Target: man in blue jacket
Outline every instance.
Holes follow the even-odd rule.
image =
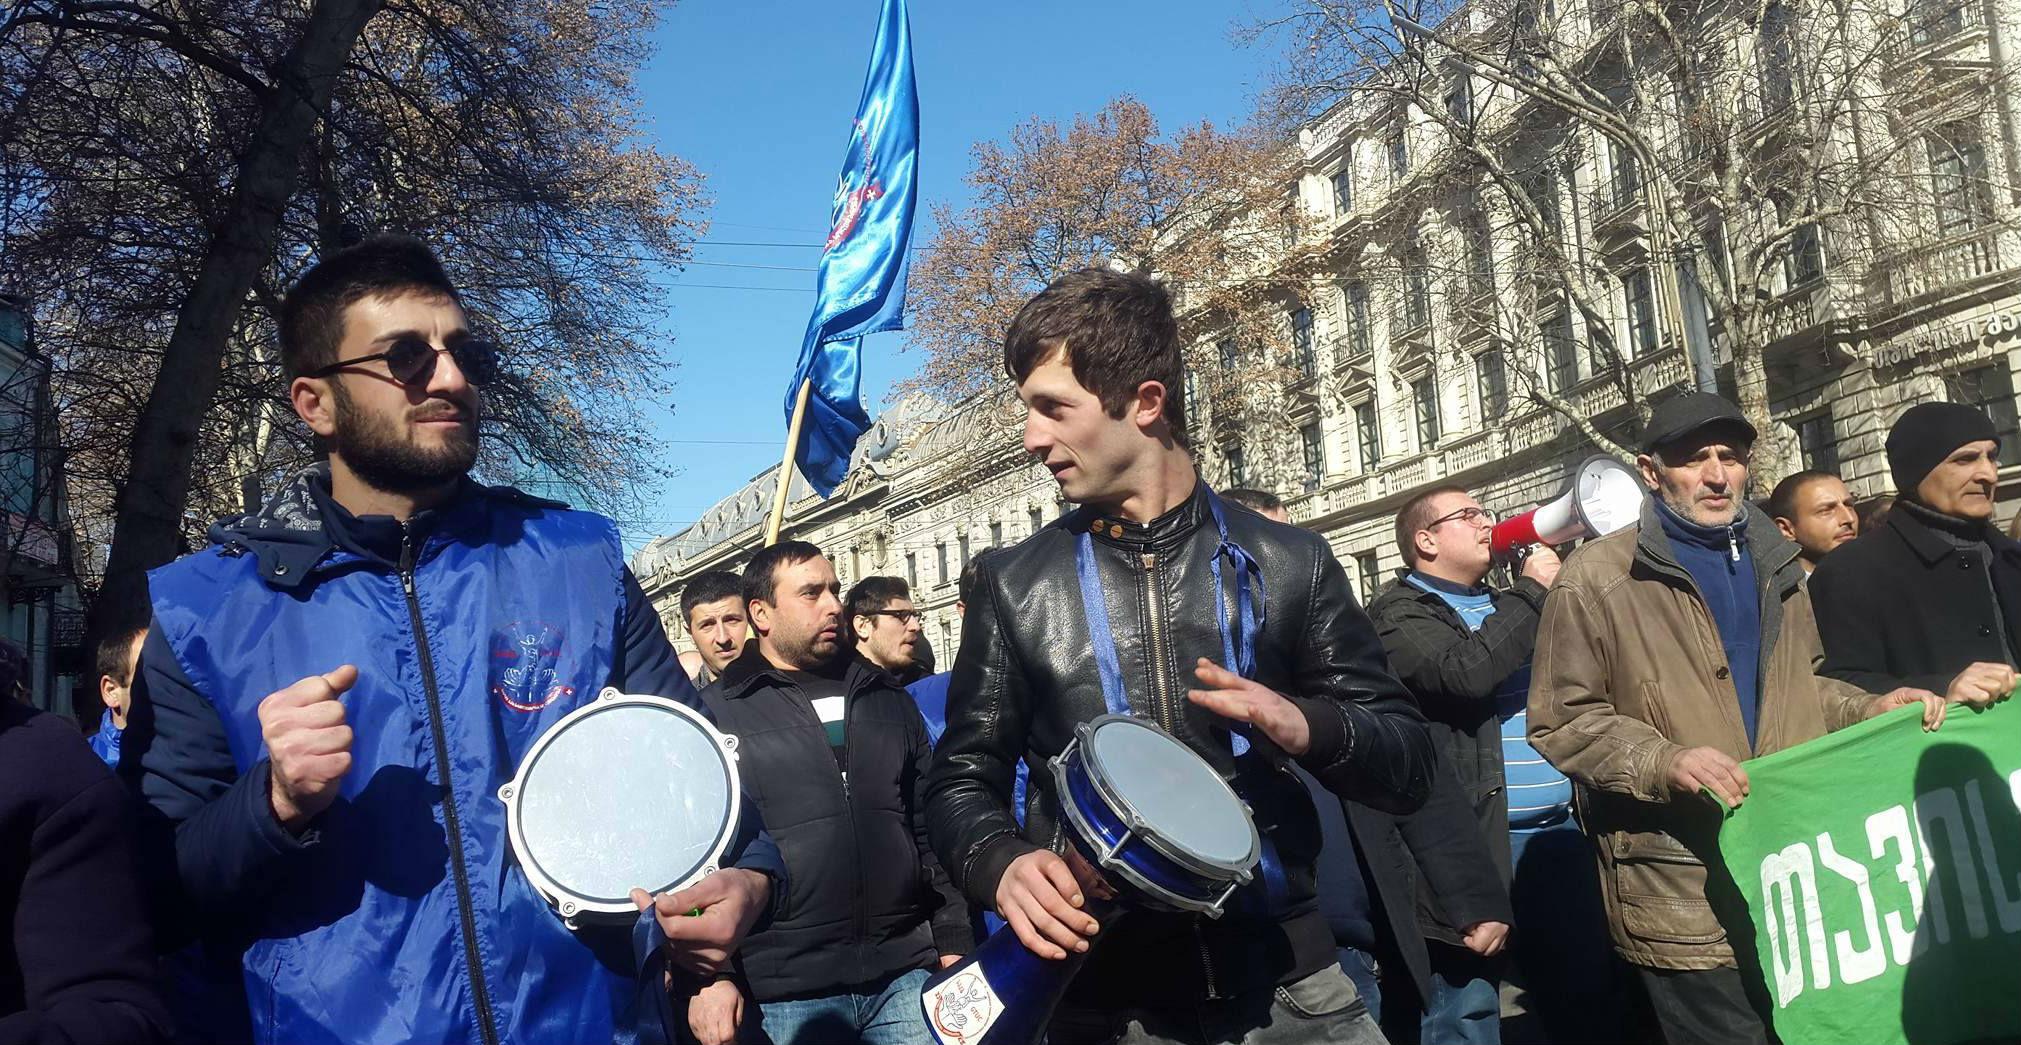
[[[141,687],[123,764],[138,775],[157,845],[172,840],[176,914],[248,942],[242,964],[256,1040],[285,1043],[654,1041],[668,1035],[667,962],[711,975],[767,909],[784,865],[751,815],[717,873],[674,895],[633,894],[643,913],[636,924],[568,930],[513,861],[497,791],[544,729],[609,686],[701,705],[636,581],[626,569],[611,521],[472,480],[482,386],[495,376],[495,352],[471,333],[456,291],[428,249],[412,239],[381,237],[330,256],[305,275],[283,304],[280,343],[293,408],[328,451],[328,462],[280,492],[257,514],[212,528],[213,547],[153,572],[150,582],[155,619],[142,649]]]

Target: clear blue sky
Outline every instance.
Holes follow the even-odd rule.
[[[667,332],[677,363],[671,404],[645,407],[682,472],[667,490],[646,492],[644,520],[627,520],[627,547],[678,529],[781,457],[785,426],[781,404],[813,298],[813,270],[875,29],[879,0],[686,0],[662,17],[655,57],[639,78],[647,128],[660,144],[706,174],[712,226],[688,268],[670,278]],[[1203,119],[1231,125],[1246,117],[1276,55],[1235,43],[1232,33],[1264,0],[1049,0],[998,4],[959,0],[912,0],[911,17],[922,124],[921,186],[914,246],[931,238],[930,203],[965,204],[969,148],[979,140],[1001,139],[1018,123],[1037,115],[1065,123],[1125,92],[1142,98],[1168,130]],[[919,356],[901,352],[905,333],[875,335],[865,341],[865,400],[876,417],[892,384],[917,369]]]

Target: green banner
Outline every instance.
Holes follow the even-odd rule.
[[[1745,763],[1751,795],[1720,829],[1721,855],[1747,906],[1775,1029],[1786,1045],[1853,1042],[1922,1045],[2021,1040],[2021,772],[2021,711],[2008,702],[1978,715],[1953,706],[1938,733],[1923,732],[1918,711],[1901,710],[1808,743]],[[1745,926],[1735,925],[1734,940],[1746,939]]]

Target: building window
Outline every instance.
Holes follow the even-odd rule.
[[[905,557],[907,582],[909,586],[916,589],[918,585],[916,553],[907,552]]]
[[[1361,459],[1360,464],[1363,472],[1373,471],[1378,467],[1381,456],[1380,435],[1375,404],[1372,400],[1356,404],[1353,408],[1358,447]]]
[[[936,545],[936,551],[938,571],[937,583],[943,585],[947,583],[949,578],[949,567],[947,551],[947,545],[943,542]]]
[[[958,537],[959,563],[965,569],[970,559],[970,537],[964,533]]]
[[[1436,384],[1433,376],[1427,375],[1412,382],[1411,387],[1420,451],[1433,449],[1441,436],[1441,425]]]
[[[1543,224],[1542,235],[1555,240],[1562,234],[1562,224],[1554,178],[1549,169],[1540,169],[1524,175],[1520,180],[1519,187],[1522,193],[1536,210]]]
[[[1508,408],[1507,383],[1504,358],[1500,349],[1485,351],[1475,358],[1483,427],[1499,420]]]
[[[1406,136],[1400,127],[1390,135],[1387,144],[1388,165],[1393,179],[1400,181],[1409,175],[1409,152]]]
[[[1230,487],[1245,487],[1248,482],[1244,450],[1240,442],[1228,444],[1225,451]]]
[[[1028,512],[1031,534],[1036,535],[1043,527],[1044,523],[1042,510],[1037,508],[1032,508]]]
[[[1003,524],[993,520],[990,524],[990,548],[1002,547],[1004,538],[1003,529]]]
[[[1964,31],[1969,4],[1962,0],[1911,0],[1908,12],[1911,45],[1919,47],[1943,40]]]
[[[1344,216],[1352,212],[1354,200],[1351,171],[1344,167],[1333,175],[1331,181],[1334,206],[1336,216]]]
[[[1300,426],[1299,432],[1304,473],[1304,491],[1310,492],[1318,488],[1325,472],[1324,457],[1319,422],[1313,421]]]
[[[1348,344],[1353,357],[1369,356],[1372,350],[1368,293],[1366,285],[1360,282],[1344,284],[1343,290],[1347,323]]]
[[[1948,397],[1952,402],[1963,403],[1980,409],[1993,421],[1997,436],[2005,444],[2012,446],[2021,425],[2018,421],[2012,374],[2003,362],[1973,368],[1946,376]]]
[[[852,547],[850,550],[850,568],[851,576],[861,578],[863,574],[861,563],[861,551],[860,547]]]
[[[1541,325],[1544,351],[1552,390],[1560,394],[1568,392],[1577,386],[1580,380],[1577,349],[1569,311],[1560,309],[1551,314]]]
[[[1629,148],[1622,144],[1609,142],[1612,161],[1611,178],[1615,207],[1626,207],[1635,201],[1640,188],[1640,174],[1635,155]]]
[[[1473,102],[1470,77],[1463,71],[1456,71],[1448,85],[1444,100],[1447,114],[1454,123],[1463,126],[1470,124],[1473,118]]]
[[[1377,554],[1372,551],[1354,555],[1363,605],[1373,601],[1379,585],[1379,570]]]
[[[1941,128],[1928,142],[1939,235],[1950,235],[1981,227],[1991,222],[1991,211],[1985,150],[1973,126],[1967,122],[1956,122]]]
[[[1800,287],[1823,277],[1824,259],[1820,227],[1815,221],[1798,227],[1792,234],[1788,252],[1785,258],[1785,274],[1789,288]]]
[[[1476,201],[1475,205],[1467,208],[1462,218],[1468,261],[1468,278],[1470,289],[1477,295],[1493,294],[1494,290],[1494,277],[1492,236],[1488,220]]]
[[[1295,364],[1302,377],[1309,380],[1316,376],[1316,359],[1314,349],[1312,315],[1308,308],[1301,306],[1289,313],[1289,323]]]
[[[1195,419],[1195,407],[1199,400],[1196,375],[1192,367],[1185,367],[1182,371],[1183,390],[1182,407],[1189,421]]]
[[[1796,425],[1803,464],[1806,469],[1837,473],[1839,462],[1832,414],[1828,410],[1803,419]]]
[[[1239,346],[1236,340],[1232,338],[1223,338],[1217,344],[1218,355],[1220,366],[1224,371],[1235,369],[1239,363],[1240,355]]]
[[[1628,326],[1628,342],[1634,358],[1643,358],[1656,352],[1657,344],[1651,277],[1648,268],[1635,268],[1622,276]]]
[[[941,619],[939,628],[942,639],[939,648],[942,652],[938,655],[949,658],[945,663],[952,665],[952,658],[947,651],[951,651],[955,649],[954,637],[952,633],[952,625],[949,620]]]
[[[1759,37],[1758,69],[1765,112],[1774,113],[1787,108],[1794,99],[1795,51],[1792,12],[1779,0],[1772,0],[1764,10]]]
[[[1430,316],[1430,294],[1428,265],[1422,252],[1414,248],[1405,256],[1404,287],[1404,316],[1406,329],[1413,330],[1428,325]]]

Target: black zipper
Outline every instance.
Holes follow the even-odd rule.
[[[429,716],[434,752],[440,772],[445,825],[461,924],[461,934],[479,1022],[480,1036],[485,1045],[498,1045],[500,1040],[492,1011],[479,948],[473,904],[464,853],[446,735],[432,658],[414,580],[414,551],[409,530],[403,523],[399,572],[415,639]]]
[[[1153,713],[1174,736],[1178,736],[1184,712],[1174,695],[1170,676],[1171,660],[1165,623],[1165,606],[1154,553],[1144,551],[1140,556],[1146,608],[1146,628],[1153,686]],[[1189,915],[1201,961],[1208,999],[1220,997],[1218,978],[1201,922],[1201,915]]]

